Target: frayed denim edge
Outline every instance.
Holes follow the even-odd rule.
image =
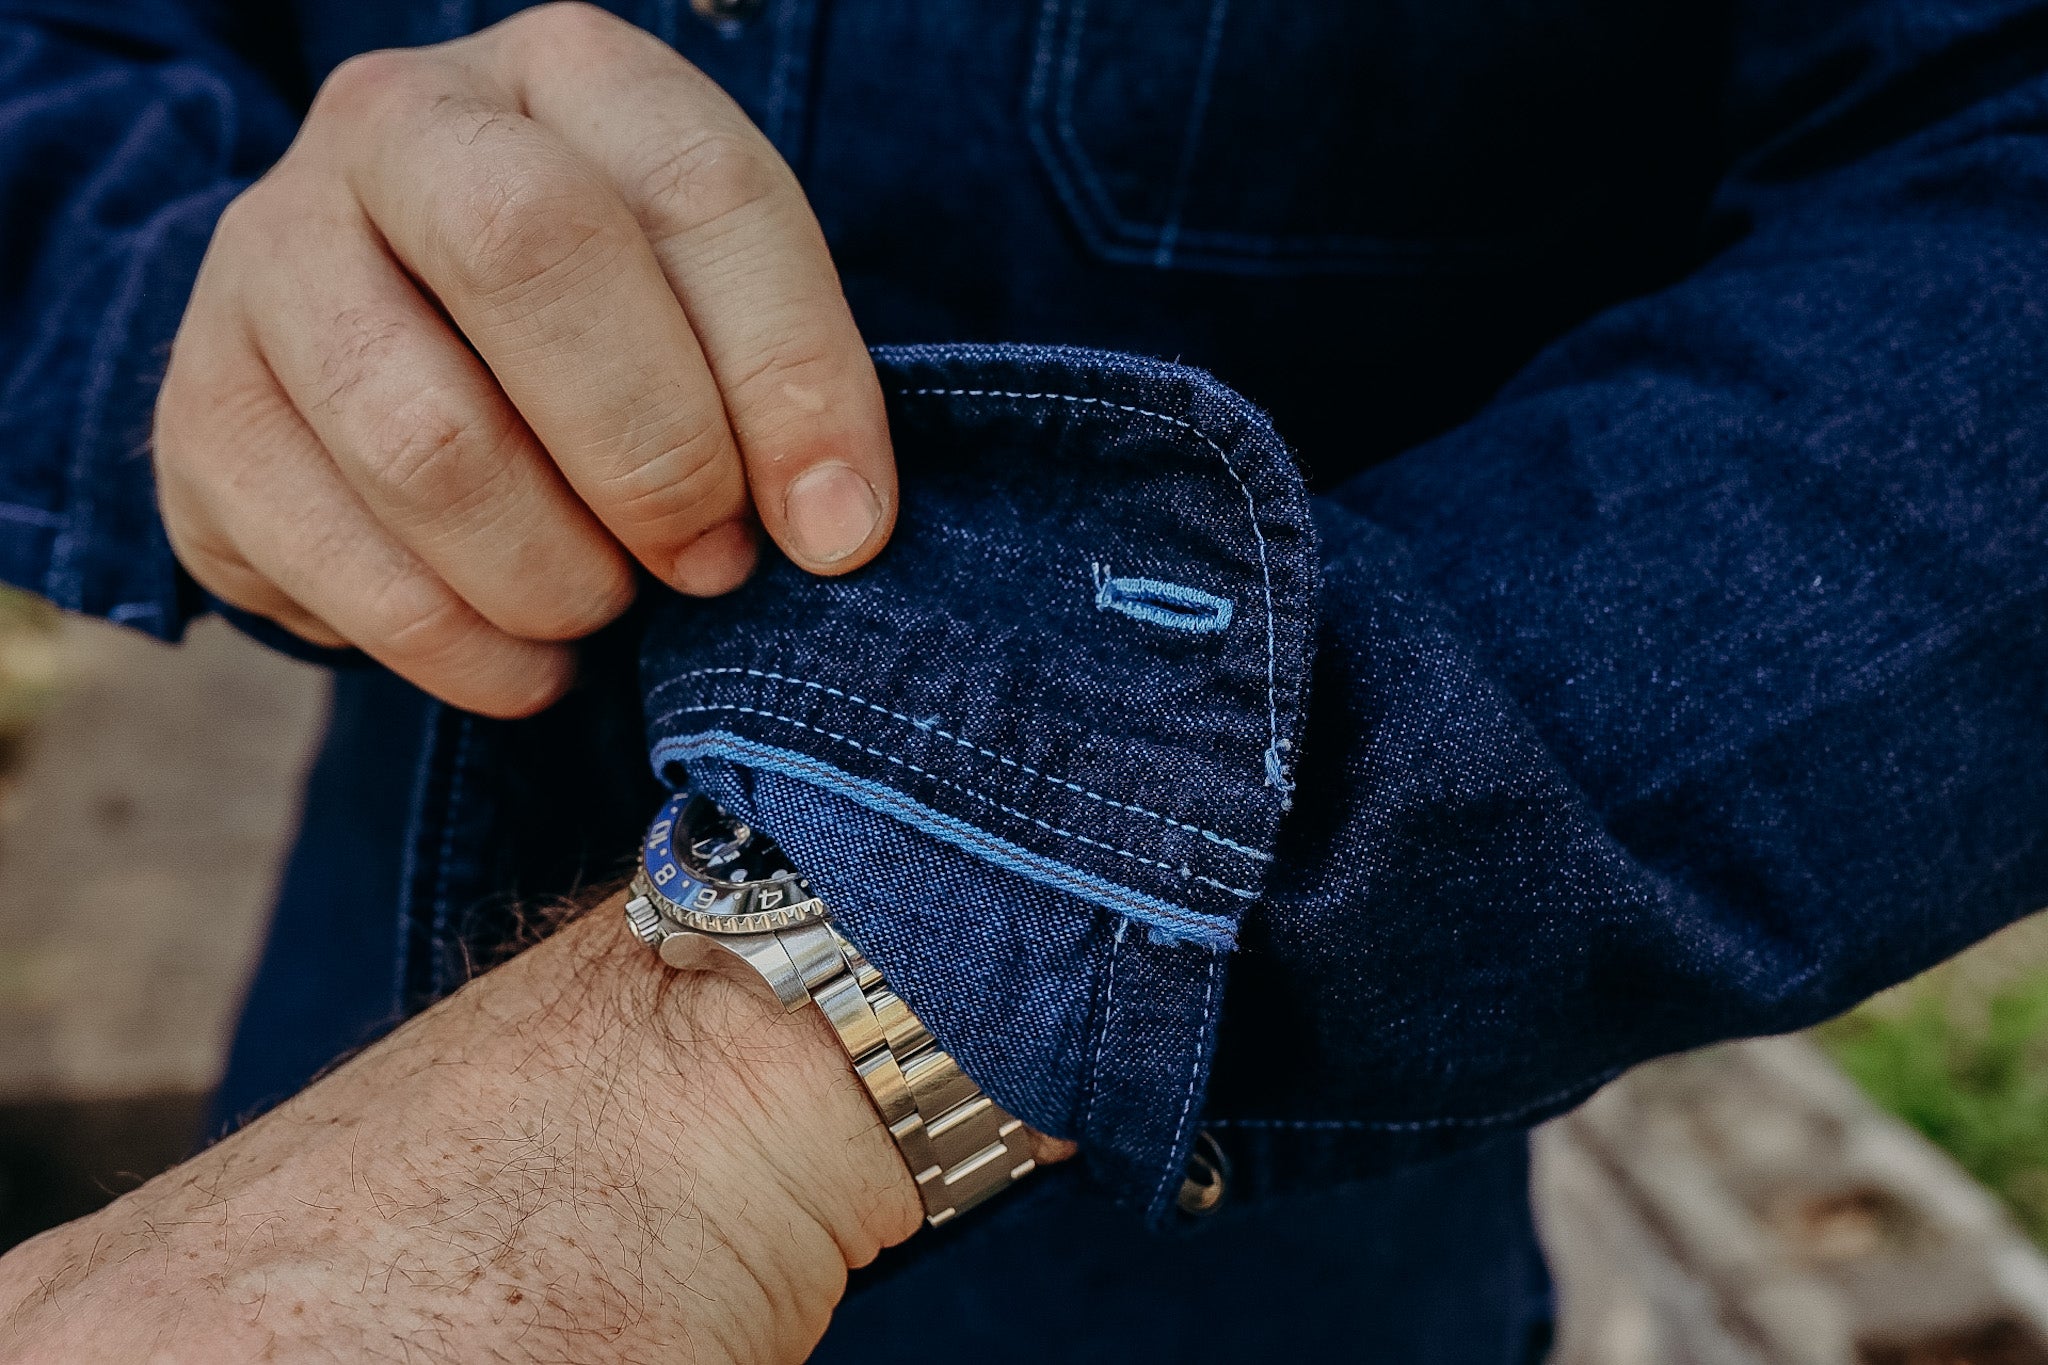
[[[709,731],[663,740],[651,750],[657,776],[667,764],[702,757],[723,758],[811,783],[903,822],[997,866],[1155,928],[1172,939],[1228,951],[1235,946],[1234,925],[1226,920],[1158,899],[1019,847],[924,805],[883,784],[860,778],[809,756],[759,743],[725,731]]]

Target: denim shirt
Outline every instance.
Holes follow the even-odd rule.
[[[1037,7],[771,0],[751,21],[708,25],[669,0],[622,5],[726,86],[797,167],[873,342],[903,474],[899,530],[873,565],[835,581],[778,562],[709,604],[649,592],[631,617],[592,643],[582,690],[529,722],[504,724],[448,712],[369,669],[347,671],[229,1094],[253,1102],[451,986],[515,935],[517,899],[551,894],[610,873],[663,784],[694,782],[775,833],[836,904],[849,930],[983,1085],[1035,1126],[1079,1139],[1086,1154],[982,1226],[1139,1302],[1137,1261],[1179,1276],[1182,1298],[1227,1273],[1243,1299],[1185,1330],[1200,1355],[1262,1301],[1259,1250],[1320,1227],[1399,1358],[1513,1360],[1541,1313],[1516,1135],[1638,1060],[1708,1040],[1801,1026],[1939,958],[2048,899],[2048,5],[1924,0],[1628,6],[1566,0],[1308,6],[1049,0]],[[201,605],[155,520],[143,450],[164,348],[218,209],[278,154],[324,72],[349,53],[454,36],[513,6],[0,0],[0,573],[61,602],[173,637]],[[1136,1253],[1089,1210],[1113,1201],[1157,1224],[1199,1130],[1224,1144],[1234,1168],[1231,1208],[1192,1252]],[[928,1253],[896,1279],[948,1274],[962,1313],[1015,1324],[965,1269],[998,1264],[969,1227],[945,1270]],[[1343,1313],[1275,1313],[1343,1343]]]

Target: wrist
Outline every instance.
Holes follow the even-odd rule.
[[[884,1248],[906,1239],[923,1224],[916,1184],[844,1050],[819,1010],[807,1007],[786,1013],[765,984],[743,969],[678,973],[665,967],[623,929],[620,896],[596,906],[576,929],[600,963],[592,978],[610,982],[605,999],[592,1001],[568,1046],[588,1050],[620,1032],[642,1034],[636,1085],[644,1112],[639,1124],[669,1133],[699,1160],[711,1149],[746,1163],[745,1179],[735,1185],[757,1201],[776,1192],[831,1240],[842,1270],[865,1264]]]
[[[439,1088],[433,1126],[457,1134],[476,1128],[476,1115],[524,1111],[526,1127],[552,1122],[578,1130],[575,1222],[588,1221],[593,1200],[631,1242],[646,1334],[669,1350],[690,1341],[706,1359],[800,1360],[817,1341],[845,1288],[846,1272],[918,1230],[922,1213],[914,1182],[828,1025],[813,1008],[786,1014],[760,982],[713,972],[677,973],[666,968],[626,932],[616,895],[448,1003],[480,1012],[483,1033],[504,1035],[493,1056],[520,1058],[510,1069],[492,1058],[434,1057],[462,1063]],[[539,1241],[564,1234],[552,1223],[530,1230]]]
[[[0,1356],[206,1360],[291,1346],[347,1357],[385,1352],[394,1341],[435,1342],[464,1355],[548,1353],[593,1362],[672,1353],[702,1359],[797,1360],[816,1342],[844,1288],[846,1270],[919,1226],[915,1188],[846,1062],[811,1010],[791,1016],[732,979],[665,972],[619,930],[615,901],[467,988],[230,1140],[109,1206],[0,1260]]]

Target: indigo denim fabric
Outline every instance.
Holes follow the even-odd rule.
[[[1169,365],[1070,349],[968,346],[878,352],[903,487],[899,539],[866,571],[822,581],[779,561],[719,604],[669,597],[649,613],[641,664],[653,761],[672,786],[691,779],[784,840],[862,944],[972,1073],[1036,1127],[1082,1139],[1109,1186],[1163,1216],[1194,1134],[1232,949],[1247,911],[1271,889],[1276,834],[1291,803],[1319,563],[1308,497],[1291,459],[1260,413],[1203,374]]]
[[[590,647],[583,688],[541,718],[508,725],[453,713],[357,663],[340,672],[334,724],[221,1106],[256,1108],[503,951],[524,902],[616,874],[663,783],[695,781],[771,827],[834,896],[854,933],[982,1082],[1037,1124],[1084,1139],[1086,1163],[866,1274],[824,1353],[872,1357],[907,1312],[993,1358],[1241,1358],[1262,1346],[1411,1360],[1510,1361],[1540,1348],[1545,1292],[1527,1209],[1522,1129],[1645,1056],[1815,1019],[2048,901],[2048,6],[2034,0],[1302,5],[1045,0],[1040,5],[768,0],[749,23],[705,24],[673,0],[614,5],[673,43],[737,98],[803,178],[883,374],[906,477],[899,539],[858,575],[809,581],[776,562],[732,600],[690,604],[657,593]],[[240,0],[0,0],[0,576],[171,639],[205,602],[172,564],[143,459],[156,376],[215,214],[285,146],[318,81],[353,52],[457,36],[518,8],[495,0],[260,6]],[[1151,1233],[1197,1129],[1232,1155],[1232,1204],[1198,1229]]]

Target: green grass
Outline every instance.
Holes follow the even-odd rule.
[[[2035,1240],[2048,1247],[2048,971],[2035,965],[1991,983],[1970,980],[1970,973],[1951,964],[1821,1027],[1819,1040],[1872,1098],[1942,1147],[1984,1185],[2000,1197]]]

